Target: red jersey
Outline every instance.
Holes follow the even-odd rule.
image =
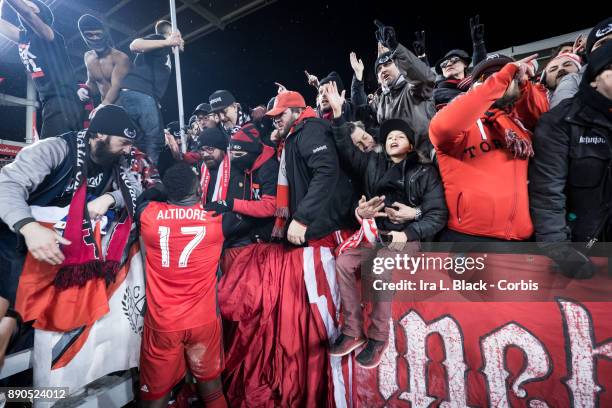
[[[140,217],[140,232],[146,253],[146,283],[147,311],[144,324],[158,331],[171,331],[184,330],[201,326],[217,319],[217,272],[223,243],[222,216],[212,217],[212,212],[205,211],[201,202],[189,207],[160,202],[150,202],[143,211]]]

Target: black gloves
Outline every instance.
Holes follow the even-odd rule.
[[[470,28],[472,40],[473,44],[478,45],[484,42],[484,25],[479,23],[479,15],[477,15],[470,19]]]
[[[396,34],[394,28],[390,26],[386,26],[378,20],[373,21],[378,28],[378,29],[375,33],[376,38],[378,42],[379,42],[387,48],[393,51],[397,48],[398,42],[396,38]]]
[[[419,32],[419,31],[415,32],[415,36],[416,40],[413,43],[413,48],[417,57],[420,57],[426,54],[425,36],[425,32],[424,30]]]
[[[544,250],[545,254],[554,261],[556,270],[565,276],[572,279],[590,279],[596,272],[596,268],[588,257],[576,249],[572,247],[570,243],[566,242],[559,242],[547,246]]]
[[[204,206],[206,211],[213,211],[217,213],[212,216],[217,216],[222,214],[226,212],[229,212],[233,210],[233,198],[228,200],[221,200],[214,202],[209,203]]]

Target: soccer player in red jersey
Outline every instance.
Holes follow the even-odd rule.
[[[222,226],[222,218],[204,210],[201,199],[201,190],[196,176],[190,165],[179,163],[165,171],[163,182],[167,195],[167,201],[149,201],[139,208],[139,218],[141,246],[146,258],[146,286],[147,308],[140,360],[140,395],[146,407],[167,407],[170,390],[184,377],[187,366],[197,381],[197,389],[206,407],[226,407],[220,375],[224,367],[221,320],[217,309],[217,273],[224,237]]]

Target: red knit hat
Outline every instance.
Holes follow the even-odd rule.
[[[231,136],[229,145],[229,149],[235,151],[244,151],[250,153],[260,153],[262,149],[262,145],[259,132],[255,126],[249,123],[245,125],[238,131]]]

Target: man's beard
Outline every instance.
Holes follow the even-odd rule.
[[[287,137],[291,129],[294,125],[297,119],[293,119],[284,126],[284,127],[279,133],[280,138],[283,139]]]
[[[110,137],[105,140],[97,140],[95,145],[95,149],[91,153],[93,162],[101,166],[109,166],[117,164],[121,158],[122,154],[112,153],[110,150]]]
[[[214,170],[218,169],[223,159],[218,159],[220,160],[215,159],[212,157],[208,157],[203,159],[205,166],[210,170]]]

